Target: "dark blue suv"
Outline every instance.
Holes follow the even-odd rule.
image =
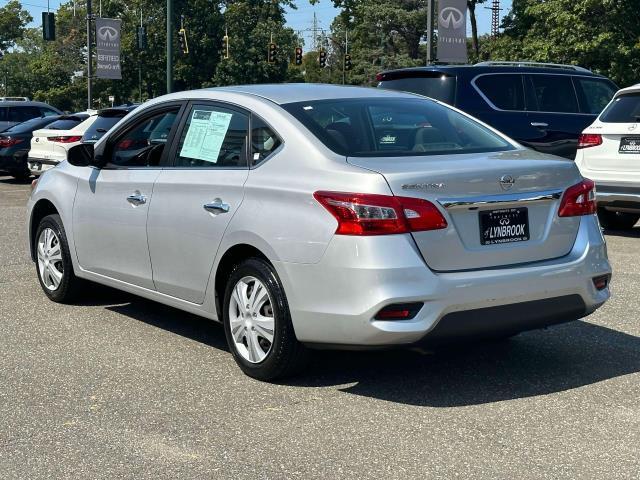
[[[578,66],[516,62],[485,62],[474,65],[452,66],[439,65],[402,69],[383,72],[377,75],[378,87],[406,91],[431,97],[456,107],[494,127],[524,145],[539,151],[574,159],[579,135],[590,125],[609,102],[618,88],[611,80]]]

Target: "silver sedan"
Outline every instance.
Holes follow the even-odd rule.
[[[582,177],[573,162],[530,151],[488,126],[449,106],[412,94],[365,88],[292,84],[217,88],[166,95],[143,105],[114,126],[97,144],[75,146],[67,161],[43,175],[35,185],[28,206],[28,230],[31,252],[44,293],[54,301],[67,302],[86,291],[86,280],[117,288],[223,323],[230,350],[244,373],[266,381],[299,371],[312,347],[361,348],[511,336],[521,331],[578,319],[591,313],[608,299],[611,270],[597,217],[593,182]]]

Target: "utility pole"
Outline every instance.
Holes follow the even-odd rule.
[[[167,9],[166,16],[167,14],[166,51],[166,81],[167,93],[172,93],[173,89],[173,14],[173,0],[167,0]]]
[[[348,54],[348,31],[345,25],[345,37],[344,52],[342,66],[342,84],[345,85],[346,83],[346,57]]]
[[[92,36],[92,0],[87,0],[87,69],[87,101],[88,103],[87,108],[90,109],[92,108],[92,77],[93,73],[92,62],[92,45],[93,41]]]
[[[317,19],[315,11],[314,10],[313,17],[313,26],[312,30],[313,38],[313,51],[318,51],[317,44]]]
[[[434,31],[434,24],[433,20],[434,10],[434,4],[433,0],[428,0],[427,5],[428,12],[427,13],[427,34],[426,38],[427,44],[427,51],[426,64],[429,65],[433,63],[433,55],[434,51],[433,47]]]
[[[492,11],[491,35],[493,38],[497,37],[499,33],[500,13],[501,7],[500,9],[500,4],[499,0],[493,0],[491,9]]]

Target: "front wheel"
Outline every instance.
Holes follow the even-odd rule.
[[[223,307],[223,319],[226,338],[235,360],[244,373],[259,380],[268,381],[294,374],[305,366],[308,355],[306,348],[298,342],[294,331],[284,290],[272,266],[261,258],[250,258],[237,266],[230,275],[225,291]]]
[[[627,230],[633,228],[640,218],[640,215],[622,212],[610,211],[603,209],[599,209],[598,216],[601,224],[605,229],[620,230]]]
[[[51,214],[43,218],[38,226],[35,239],[36,257],[36,268],[39,281],[44,292],[51,300],[61,303],[65,303],[74,299],[79,289],[80,280],[75,276],[65,232],[60,216],[56,214]]]

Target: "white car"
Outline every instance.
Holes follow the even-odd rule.
[[[81,113],[65,116],[49,125],[46,129],[37,130],[33,132],[33,136],[31,140],[31,147],[28,156],[28,166],[31,173],[39,176],[42,172],[52,168],[67,158],[67,153],[70,148],[81,143],[85,131],[94,123],[97,118],[97,113],[82,112]]]
[[[593,179],[597,186],[598,213],[601,223],[605,228],[620,229],[630,229],[640,220],[640,84],[618,91],[612,100],[592,125],[585,129],[579,140],[576,163],[584,176]]]

